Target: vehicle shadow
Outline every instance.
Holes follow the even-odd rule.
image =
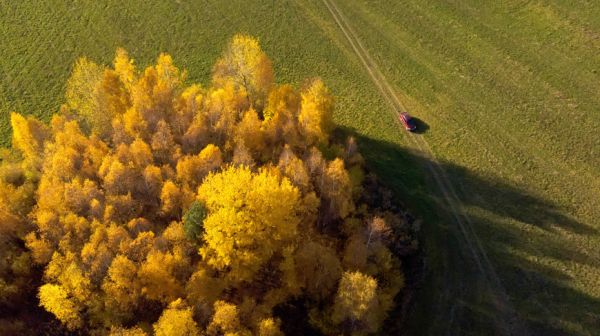
[[[543,199],[495,176],[483,176],[451,162],[438,162],[456,190],[460,208],[467,209],[473,226],[518,315],[532,334],[557,335],[571,334],[582,335],[600,325],[600,300],[573,288],[573,273],[565,271],[564,265],[578,269],[600,269],[600,252],[593,249],[582,249],[573,239],[567,239],[565,235],[597,236],[599,232],[596,227],[580,222],[569,215],[569,211],[548,199]],[[350,129],[343,129],[345,134],[354,136],[367,163],[367,168],[372,171],[418,216],[424,220],[419,237],[426,264],[424,279],[416,291],[413,307],[405,325],[397,327],[396,334],[414,335],[459,334],[489,334],[496,324],[498,313],[490,302],[494,300],[485,295],[490,290],[482,290],[488,281],[479,275],[473,257],[465,247],[467,243],[451,215],[450,207],[432,179],[428,177],[427,166],[433,163],[425,155],[397,144],[362,136]],[[447,328],[435,330],[437,324],[428,321],[444,319],[449,320]],[[577,326],[580,333],[575,332],[566,326]],[[576,276],[592,276],[579,271]]]
[[[415,123],[416,127],[415,131],[412,132],[418,134],[423,134],[427,132],[429,129],[430,128],[428,124],[424,121],[423,120],[416,117],[412,117],[413,122]]]

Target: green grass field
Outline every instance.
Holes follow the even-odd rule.
[[[600,330],[600,255],[598,234],[600,201],[600,78],[600,6],[561,3],[557,1],[482,3],[478,1],[458,1],[446,4],[436,2],[418,1],[395,5],[382,1],[339,3],[343,11],[351,18],[358,33],[391,81],[405,97],[411,111],[429,124],[430,129],[425,135],[436,156],[445,163],[447,173],[460,193],[461,199],[520,317],[534,334],[598,334]],[[467,300],[466,322],[481,304],[470,306]]]
[[[423,136],[447,174],[519,318],[533,335],[598,335],[600,329],[600,4],[590,1],[502,1],[365,0],[335,2],[408,109],[428,126]],[[495,334],[498,322],[485,282],[478,274],[437,187],[422,165],[427,159],[413,150],[404,131],[397,128],[393,114],[322,1],[283,0],[248,3],[244,1],[78,1],[70,4],[58,0],[0,2],[0,142],[10,144],[9,112],[14,110],[48,119],[63,101],[64,87],[73,61],[82,54],[99,63],[110,63],[116,47],[125,47],[140,66],[148,64],[162,51],[169,52],[180,66],[188,69],[189,81],[207,83],[212,65],[228,39],[239,31],[257,36],[274,63],[278,81],[300,84],[305,77],[321,76],[339,99],[335,122],[357,133],[370,166],[425,220],[420,234],[428,268],[406,330],[413,335]]]

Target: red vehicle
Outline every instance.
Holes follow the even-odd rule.
[[[416,129],[417,128],[415,123],[411,116],[407,113],[405,112],[401,112],[399,116],[399,119],[407,131],[415,131]]]

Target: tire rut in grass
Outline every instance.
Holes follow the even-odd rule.
[[[492,289],[493,303],[500,313],[499,320],[495,320],[498,331],[505,335],[525,335],[529,334],[523,322],[519,320],[507,294],[473,227],[473,223],[460,205],[460,199],[457,195],[448,176],[437,160],[425,139],[421,135],[411,134],[408,138],[414,148],[420,151],[426,158],[425,163],[429,172],[434,180],[448,206],[451,213],[466,243],[468,249],[476,264],[479,271]],[[397,114],[401,111],[406,111],[406,109],[365,48],[355,34],[336,4],[330,0],[322,0],[354,51],[369,74],[372,80],[393,110],[395,120],[398,125]]]

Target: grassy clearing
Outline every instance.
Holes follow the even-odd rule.
[[[448,173],[518,312],[534,334],[600,334],[600,170],[600,6],[592,2],[575,4],[562,0],[485,2],[466,0],[448,2],[363,0],[337,2],[391,83],[397,88],[410,110],[430,127],[424,135]],[[9,144],[8,113],[13,110],[37,115],[47,120],[63,99],[64,85],[74,59],[84,54],[96,62],[109,63],[117,46],[127,48],[140,66],[147,64],[162,50],[171,53],[177,63],[188,70],[190,81],[206,83],[214,61],[227,40],[238,31],[258,36],[274,63],[279,80],[300,84],[305,77],[321,76],[338,97],[337,123],[358,133],[371,166],[426,219],[423,237],[429,270],[412,321],[413,334],[487,334],[493,328],[494,314],[482,283],[462,245],[432,183],[427,183],[419,162],[425,160],[406,147],[405,134],[397,128],[387,107],[321,1],[290,0],[269,2],[223,1],[80,1],[73,5],[54,0],[0,3],[0,142]]]
[[[472,219],[521,317],[535,334],[598,334],[600,322],[600,253],[599,249],[600,152],[600,99],[597,94],[600,90],[600,39],[600,19],[590,14],[600,12],[598,5],[576,5],[550,1],[524,3],[515,1],[483,4],[477,1],[462,1],[443,4],[435,1],[408,1],[401,4],[384,1],[339,2],[348,17],[353,19],[356,30],[406,100],[413,113],[428,123],[430,129],[425,135],[436,155],[446,163],[446,170],[461,194],[463,204]],[[476,300],[470,309],[479,305]]]

